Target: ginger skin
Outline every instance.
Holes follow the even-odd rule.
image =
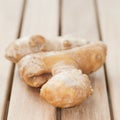
[[[61,62],[57,64],[53,67],[52,72],[53,77],[52,78],[48,80],[48,82],[43,85],[40,91],[40,96],[46,100],[49,103],[57,107],[63,108],[72,107],[78,105],[82,102],[89,96],[91,95],[93,91],[90,80],[89,79],[87,75],[83,74],[82,73],[80,69],[79,71],[76,67],[69,65],[67,65]]]
[[[83,102],[86,98],[92,94],[93,90],[91,84],[91,83],[87,74],[91,74],[90,73],[95,71],[101,67],[104,63],[106,58],[106,45],[101,42],[93,43],[94,44],[89,44],[88,45],[86,41],[80,41],[74,38],[66,37],[57,37],[52,39],[41,37],[43,36],[37,35],[33,35],[35,36],[31,36],[20,39],[22,40],[17,40],[10,45],[7,49],[6,54],[6,58],[13,62],[18,64],[18,68],[21,79],[28,85],[32,87],[41,87],[40,94],[40,96],[46,100],[49,103],[55,106],[56,107],[64,108],[71,107],[78,105]]]
[[[53,68],[54,68],[54,65],[60,62],[64,62],[63,63],[68,65],[72,65],[79,69],[81,69],[83,73],[88,74],[95,71],[101,67],[104,64],[106,56],[106,45],[101,42],[96,42],[98,43],[90,44],[86,45],[82,47],[73,48],[69,50],[57,51],[38,53],[28,55],[21,59],[18,63],[20,74],[23,80],[29,85],[33,87],[39,87],[42,85],[40,84],[42,79],[38,79],[40,78],[42,74],[51,73]],[[37,83],[35,82],[34,84],[34,77],[37,77]],[[48,79],[45,80],[45,81],[46,82]],[[29,83],[32,82],[31,84]]]
[[[33,35],[35,36],[25,37],[21,38],[16,40],[13,42],[7,47],[5,56],[6,58],[14,63],[17,63],[20,59],[26,55],[33,53],[38,52],[38,50],[40,51],[42,46],[40,45],[44,44],[45,40],[42,36],[38,35]]]
[[[9,60],[15,63],[17,63],[20,59],[29,54],[33,54],[32,53],[49,51],[60,50],[70,49],[78,46],[81,46],[88,43],[87,41],[82,39],[71,37],[67,36],[59,37],[50,38],[46,38],[40,35],[31,35],[33,36],[24,37],[16,40],[8,46],[6,50],[6,54],[5,57]]]

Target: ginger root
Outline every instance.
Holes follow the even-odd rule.
[[[91,95],[92,91],[92,87],[91,86],[90,81],[87,75],[85,75],[97,70],[97,69],[101,67],[105,61],[106,51],[106,46],[101,42],[96,42],[98,43],[90,44],[86,45],[82,47],[73,48],[69,50],[58,51],[50,52],[37,53],[29,55],[20,60],[20,62],[18,63],[21,76],[26,83],[34,87],[39,87],[35,85],[40,85],[41,81],[42,80],[38,78],[43,74],[48,73],[52,73],[53,76],[43,85],[41,89],[40,94],[46,101],[53,105],[57,107],[71,107],[76,105],[79,104],[90,95]],[[36,77],[40,80],[40,81],[36,81],[39,82],[34,81]],[[32,80],[28,78],[32,78],[30,77],[35,78]],[[84,74],[82,74],[83,71]]]
[[[20,39],[22,40],[17,40],[14,42],[7,48],[6,57],[11,61],[18,63],[18,68],[20,75],[21,79],[23,79],[26,84],[33,87],[41,87],[40,94],[40,96],[44,98],[47,102],[57,107],[65,108],[67,107],[71,107],[79,104],[92,94],[93,90],[89,79],[88,74],[95,71],[101,67],[104,64],[106,56],[106,46],[104,43],[100,42],[93,43],[89,44],[86,44],[89,42],[82,40],[78,41],[77,39],[72,37],[72,38],[68,36],[60,37],[52,38],[54,39],[45,38],[39,35],[35,35],[33,36],[27,37]]]
[[[37,53],[31,54],[24,57],[18,62],[19,69],[21,78],[29,85],[33,87],[38,87],[42,85],[43,84],[39,84],[42,83],[46,82],[49,79],[43,80],[44,82],[41,82],[42,79],[40,79],[42,74],[51,73],[54,66],[56,64],[60,62],[62,62],[68,65],[72,65],[76,67],[77,68],[81,69],[83,73],[88,74],[94,71],[95,71],[102,66],[105,61],[106,53],[106,46],[101,42],[97,42],[97,43],[85,45],[82,47],[73,48],[68,50],[47,52]],[[38,79],[36,83],[36,78]]]
[[[47,83],[43,85],[40,91],[40,95],[49,103],[57,107],[65,108],[67,107],[71,107],[79,104],[89,96],[92,94],[93,90],[89,79],[87,75],[83,74],[82,74],[81,70],[76,69],[74,66],[68,65],[64,65],[66,64],[62,63],[63,62],[59,63],[54,66],[54,70],[52,72],[53,76]]]
[[[42,36],[38,35],[35,35],[31,36],[25,37],[15,40],[14,42],[10,44],[6,50],[6,58],[15,63],[17,63],[20,59],[26,55],[33,53],[44,51],[61,50],[69,49],[74,47],[81,46],[88,43],[86,40],[72,37],[70,36],[57,37],[51,38],[45,38]]]

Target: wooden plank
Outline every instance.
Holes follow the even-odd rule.
[[[4,115],[6,107],[8,97],[9,93],[10,86],[11,82],[11,75],[13,74],[12,71],[13,67],[12,63],[7,60],[4,56],[5,54],[5,50],[8,45],[9,44],[18,36],[19,26],[22,12],[23,0],[11,0],[13,1],[5,0],[0,0],[0,80],[1,78],[0,83],[0,120],[2,120],[4,119]]]
[[[27,86],[24,82],[20,80],[17,69],[17,67],[15,71],[14,81],[13,85],[11,98],[10,103],[8,118],[8,120],[56,120],[56,111],[55,107],[52,106],[40,98],[39,94],[39,90],[36,90]],[[22,32],[22,36],[25,36],[29,34],[34,34],[51,35],[57,35],[58,33],[58,1],[56,0],[38,0],[32,1],[34,0],[29,0],[27,3],[26,9],[23,26]]]
[[[97,40],[99,39],[96,21],[94,6],[94,1],[92,0],[65,0],[64,2],[63,0],[62,23],[62,34],[67,34],[71,33],[73,34],[80,35],[83,37],[88,38],[88,40],[93,41]],[[61,111],[61,120],[81,120],[110,120],[110,116],[109,109],[107,94],[105,81],[104,70],[102,67],[101,69],[91,75],[90,76],[90,77],[94,91],[93,95],[86,100],[79,106],[73,107],[75,108],[63,109]]]
[[[107,43],[108,49],[108,53],[106,63],[106,69],[108,81],[108,83],[110,95],[112,105],[111,109],[112,108],[114,120],[120,120],[120,102],[120,95],[119,93],[120,89],[119,84],[120,86],[120,55],[119,51],[120,39],[120,1],[118,0],[111,1],[107,0],[97,0],[98,4],[97,5],[98,7],[101,31],[101,35],[103,40]]]

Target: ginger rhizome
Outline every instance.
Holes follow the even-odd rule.
[[[9,46],[6,53],[6,57],[10,60],[14,62],[17,62],[19,71],[20,77],[26,84],[32,87],[41,87],[40,94],[40,96],[44,98],[47,102],[57,107],[65,108],[67,107],[71,107],[79,104],[92,94],[93,90],[89,79],[88,74],[95,71],[101,67],[104,64],[106,56],[106,45],[102,42],[91,43],[87,44],[87,42],[74,42],[77,40],[72,38],[72,39],[61,37],[57,37],[58,41],[54,42],[51,40],[38,35],[36,36],[37,35],[34,36],[25,38],[20,41],[22,42],[15,42]]]

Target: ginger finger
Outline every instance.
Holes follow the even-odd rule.
[[[90,81],[87,75],[83,74],[82,73],[81,71],[76,69],[75,67],[70,65],[66,65],[63,63],[59,63],[55,65],[53,71],[53,76],[48,82],[43,85],[40,91],[40,95],[49,103],[55,106],[56,107],[60,107],[64,108],[68,107],[72,107],[79,104],[84,101],[87,97],[91,95],[93,91],[92,87],[90,83]]]
[[[21,62],[18,62],[18,67],[19,67],[18,71],[19,69],[20,78],[24,80],[26,84],[27,83],[29,86],[34,87],[39,87],[43,84],[50,78],[51,78],[51,74],[47,73],[45,73],[41,74],[42,69],[45,69],[42,62],[41,62],[39,58],[38,60],[38,56],[36,60],[36,56],[32,58],[28,55],[26,56],[25,56]],[[40,72],[41,75],[39,75],[39,70]]]
[[[37,35],[33,35],[35,36],[25,37],[15,40],[13,43],[10,44],[6,50],[6,52],[5,57],[9,60],[15,63],[16,63],[23,57],[28,54],[40,51],[40,50],[42,47],[42,46],[45,42],[45,38],[41,37],[43,36]]]
[[[28,55],[23,58],[18,62],[19,70],[21,74],[20,74],[23,79],[26,83],[27,85],[30,81],[29,77],[38,77],[45,73],[51,73],[52,69],[53,69],[54,65],[60,62],[62,62],[67,65],[71,65],[77,68],[82,70],[84,72],[82,73],[88,74],[92,72],[97,70],[98,69],[104,64],[106,56],[106,45],[101,42],[97,42],[97,43],[85,45],[82,47],[73,48],[68,50],[50,52],[38,53],[33,54],[29,55]],[[34,84],[31,84],[31,86],[36,87]]]
[[[75,38],[67,37],[59,37],[49,38],[45,38],[39,35],[32,35],[34,36],[24,37],[19,39],[10,44],[6,50],[6,58],[15,63],[17,63],[20,59],[26,55],[33,53],[39,52],[42,51],[47,51],[58,50],[69,49],[74,47],[79,46],[86,44],[87,44],[87,41],[83,40],[79,40]]]
[[[42,85],[48,81],[48,79],[49,79],[53,76],[50,74],[45,73],[47,74],[37,75],[39,76],[35,75],[30,77],[29,75],[29,77],[25,76],[21,77],[23,75],[19,75],[21,76],[19,77],[25,81],[25,83],[28,83],[26,84],[32,87],[37,87],[35,88],[39,87],[43,86]]]

